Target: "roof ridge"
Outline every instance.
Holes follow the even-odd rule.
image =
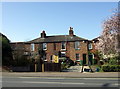
[[[60,41],[58,42],[65,41],[73,41],[82,40],[80,41],[85,40],[89,40],[75,35],[74,36],[66,35],[50,35],[52,36],[47,36],[43,39],[40,37],[37,38],[26,42],[57,42]]]
[[[48,36],[46,37],[57,36],[70,36],[68,35],[50,35],[52,36]]]

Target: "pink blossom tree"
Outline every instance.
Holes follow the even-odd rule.
[[[100,36],[101,37],[98,37],[99,42],[96,43],[96,49],[97,49],[101,52],[102,52],[103,55],[107,55],[107,56],[112,54],[112,55],[116,56],[114,55],[118,55],[119,57],[120,53],[120,11],[119,10],[115,10],[113,14],[108,19],[104,21],[102,27],[103,25],[103,30]]]

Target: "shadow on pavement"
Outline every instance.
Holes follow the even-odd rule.
[[[109,87],[110,85],[110,83],[106,83],[101,86],[103,87]]]

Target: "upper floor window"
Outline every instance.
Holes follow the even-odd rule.
[[[47,50],[47,43],[43,43],[43,50]]]
[[[62,50],[66,50],[66,43],[64,42],[61,43],[61,48]]]
[[[77,53],[76,56],[76,60],[80,60],[80,54]]]
[[[88,46],[89,49],[92,49],[92,43],[89,43]]]
[[[31,45],[31,51],[34,51],[35,50],[35,46],[33,42]]]
[[[77,41],[75,43],[75,49],[80,49],[80,43],[81,42]]]

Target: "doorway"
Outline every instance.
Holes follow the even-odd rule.
[[[89,59],[88,60],[88,64],[91,65],[93,64],[93,55],[91,53],[88,57]]]
[[[83,65],[86,64],[86,54],[83,54]]]

